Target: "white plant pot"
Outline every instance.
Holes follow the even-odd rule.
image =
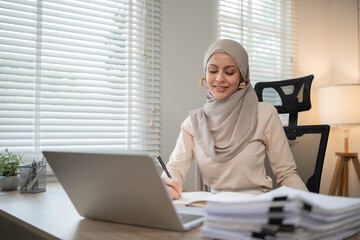
[[[19,176],[0,176],[0,188],[2,191],[6,191],[15,190],[18,188],[19,182]]]

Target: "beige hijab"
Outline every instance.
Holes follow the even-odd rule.
[[[203,107],[190,112],[190,119],[195,133],[195,137],[206,154],[213,160],[219,162],[224,162],[233,158],[244,149],[255,132],[257,124],[258,99],[254,90],[250,83],[248,60],[248,55],[242,45],[235,41],[226,39],[218,40],[211,44],[204,57],[204,68],[206,74],[206,66],[209,59],[215,52],[224,52],[228,54],[237,65],[243,78],[247,84],[245,89],[239,90],[235,92],[225,99],[217,99],[208,91],[206,99],[207,100]]]

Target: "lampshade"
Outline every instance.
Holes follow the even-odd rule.
[[[344,125],[360,125],[360,84],[343,84],[339,85],[331,85],[320,87],[318,88],[319,116],[319,122],[322,124],[327,124],[335,126]]]

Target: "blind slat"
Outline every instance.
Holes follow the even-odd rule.
[[[11,0],[13,1],[0,1],[0,49],[3,53],[1,57],[0,68],[0,134],[0,151],[7,147],[13,152],[24,153],[30,159],[45,149],[60,150],[116,150],[145,151],[157,154],[160,148],[160,112],[153,109],[160,109],[160,47],[161,29],[160,1],[133,0],[130,4],[127,0],[91,0],[87,1],[73,0],[63,0],[60,5],[56,0],[43,1],[37,7],[37,1]]]

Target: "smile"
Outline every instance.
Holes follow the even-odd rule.
[[[224,91],[225,91],[229,88],[226,86],[213,86],[216,90],[221,92]]]

